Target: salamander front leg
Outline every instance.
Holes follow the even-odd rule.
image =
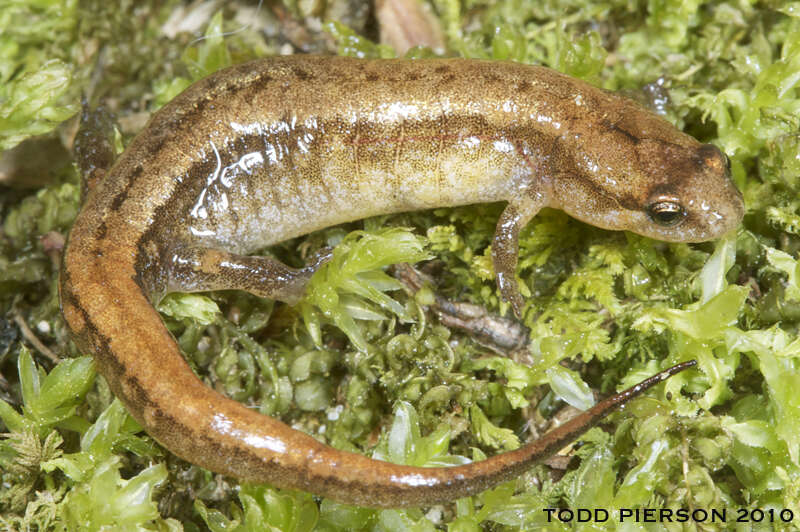
[[[540,194],[534,194],[510,201],[498,220],[492,244],[492,255],[497,285],[504,300],[509,302],[517,318],[521,318],[523,303],[516,277],[516,268],[518,260],[518,239],[520,230],[534,217],[545,204],[544,196]]]
[[[181,248],[173,253],[171,273],[168,288],[168,292],[193,292],[234,289],[246,291],[258,296],[282,301],[291,304],[297,303],[303,295],[308,281],[316,270],[331,258],[332,251],[329,247],[316,254],[305,267],[297,269],[290,267],[275,259],[268,257],[239,255],[216,249],[206,248]]]

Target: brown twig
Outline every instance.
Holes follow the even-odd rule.
[[[60,357],[43,344],[28,326],[27,324],[20,314],[15,311],[13,313],[13,319],[19,328],[23,338],[29,342],[35,349],[55,364],[57,364],[61,361]]]
[[[481,306],[462,302],[453,302],[435,294],[433,303],[428,307],[435,312],[443,324],[449,327],[462,330],[480,344],[502,355],[506,356],[521,349],[527,345],[529,337],[527,328],[515,320],[493,315]],[[420,272],[408,264],[403,263],[394,266],[394,275],[401,283],[409,294],[413,295],[422,288],[427,281]]]

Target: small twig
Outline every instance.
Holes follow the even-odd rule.
[[[434,302],[428,307],[435,312],[443,325],[464,331],[478,343],[498,353],[506,356],[526,346],[529,341],[528,329],[515,320],[489,314],[487,310],[481,306],[462,302],[453,302],[438,295],[434,295]],[[427,281],[421,273],[407,263],[394,265],[394,275],[403,285],[406,291],[412,296],[423,287]]]
[[[13,315],[13,319],[19,328],[23,338],[27,340],[35,349],[55,364],[58,364],[61,360],[59,356],[58,356],[42,343],[29,327],[20,314],[14,311]]]

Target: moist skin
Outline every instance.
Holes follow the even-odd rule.
[[[325,227],[378,214],[486,202],[506,201],[493,242],[493,260],[501,293],[519,316],[523,304],[515,278],[518,231],[543,207],[558,208],[583,221],[606,229],[627,230],[662,240],[696,242],[716,238],[738,226],[744,210],[741,195],[730,180],[725,156],[714,146],[701,144],[630,100],[545,68],[514,63],[455,59],[419,60],[361,60],[331,57],[296,56],[268,58],[224,69],[194,84],[158,112],[109,169],[111,143],[101,141],[100,127],[87,120],[79,156],[89,182],[85,203],[71,231],[63,259],[60,292],[63,315],[79,348],[92,353],[109,385],[147,432],[176,455],[213,471],[251,481],[304,490],[348,503],[376,507],[424,506],[477,493],[518,474],[570,442],[620,404],[687,365],[675,367],[605,401],[537,441],[480,462],[449,468],[421,468],[395,465],[330,448],[272,418],[260,415],[204,386],[193,374],[153,306],[166,292],[238,289],[293,304],[324,255],[302,269],[292,269],[272,259],[248,255],[257,249]]]

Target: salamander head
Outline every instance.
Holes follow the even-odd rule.
[[[578,219],[607,229],[626,230],[660,240],[676,242],[699,242],[715,239],[736,228],[740,223],[744,213],[743,197],[731,180],[727,158],[716,146],[699,143],[693,138],[679,131],[662,119],[642,109],[637,109],[614,124],[606,121],[587,134],[581,136],[569,152],[575,174],[555,185],[556,205]]]
[[[654,183],[642,198],[641,209],[630,216],[635,223],[628,230],[664,241],[695,242],[715,239],[735,229],[740,223],[744,213],[743,197],[730,178],[728,158],[716,147],[707,143],[696,147],[662,150],[659,156],[655,156],[645,164],[653,172],[666,171],[675,178]],[[681,151],[681,155],[676,156],[675,151]]]

